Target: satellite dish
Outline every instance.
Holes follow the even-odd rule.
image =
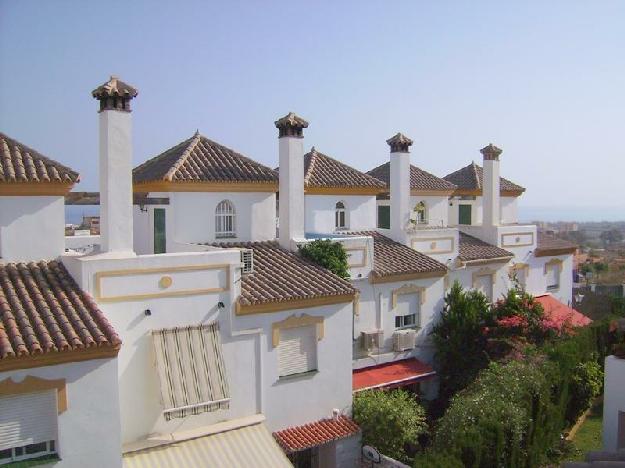
[[[362,447],[362,452],[363,458],[369,461],[376,463],[380,463],[381,461],[381,456],[379,452],[373,447],[366,445]]]

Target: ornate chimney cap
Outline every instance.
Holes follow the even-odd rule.
[[[412,140],[401,133],[398,133],[386,141],[390,147],[392,153],[401,152],[405,153],[409,152],[409,147],[413,144]]]
[[[100,101],[100,111],[113,109],[115,110],[130,111],[130,100],[134,98],[138,95],[137,89],[120,80],[115,76],[111,76],[109,80],[92,91],[92,96]]]
[[[287,115],[275,121],[275,125],[279,130],[279,137],[290,136],[299,137],[303,137],[303,129],[308,127],[308,122],[294,113],[290,111]]]
[[[482,153],[484,161],[485,160],[499,160],[499,156],[504,151],[491,143],[490,144],[481,149],[480,152]]]

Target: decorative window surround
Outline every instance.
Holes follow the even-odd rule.
[[[275,349],[280,343],[280,330],[295,328],[312,325],[316,325],[316,337],[318,342],[324,338],[324,317],[318,316],[313,316],[306,314],[302,314],[298,316],[293,315],[281,321],[272,324],[272,344]]]
[[[398,295],[405,294],[419,294],[419,301],[420,305],[424,305],[425,301],[426,293],[426,288],[414,285],[415,284],[406,284],[392,291],[391,296],[391,309],[395,309],[397,305],[397,299]]]
[[[68,407],[66,384],[66,379],[49,380],[33,376],[27,376],[21,382],[16,382],[10,377],[0,382],[0,396],[20,394],[37,392],[55,389],[57,390],[57,413],[60,414],[66,411]]]
[[[561,267],[563,263],[563,260],[555,258],[553,259],[552,259],[548,262],[545,263],[544,270],[544,274],[547,274],[550,267],[553,266],[557,265]]]
[[[491,283],[494,287],[495,283],[496,270],[489,268],[481,268],[481,269],[473,273],[472,278],[472,284],[475,289],[478,285],[478,277],[485,276],[491,276]]]
[[[518,272],[523,272],[523,280],[521,283],[524,287],[529,275],[530,268],[529,264],[525,263],[516,263],[511,266],[509,270],[510,278],[515,278]]]
[[[555,258],[545,263],[544,270],[544,274],[547,278],[546,291],[557,291],[560,287],[560,282],[561,278],[563,261],[560,259]],[[557,282],[556,283],[549,285],[549,274],[552,269],[557,269],[553,279]]]

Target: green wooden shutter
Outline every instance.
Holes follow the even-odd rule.
[[[154,208],[154,254],[166,253],[166,222],[165,213],[166,213],[164,208]]]
[[[459,207],[459,224],[466,225],[470,225],[472,224],[471,213],[471,205],[464,204],[460,204]]]
[[[386,205],[379,205],[378,208],[378,220],[377,224],[378,228],[390,229],[390,206]]]

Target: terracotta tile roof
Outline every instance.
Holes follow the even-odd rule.
[[[410,182],[411,190],[434,191],[443,191],[447,192],[456,189],[456,186],[452,183],[438,177],[411,164],[410,175]],[[390,162],[387,162],[367,172],[370,175],[384,182],[386,186],[390,188]]]
[[[536,256],[541,256],[558,255],[570,253],[574,253],[578,246],[572,242],[562,239],[557,238],[557,237],[540,232],[538,232],[537,239],[537,247],[535,253]]]
[[[0,132],[0,183],[12,183],[27,182],[73,184],[79,182],[79,174],[71,169],[49,158]]]
[[[246,182],[259,183],[278,182],[278,176],[275,171],[197,133],[190,138],[167,150],[161,154],[143,163],[133,170],[133,181],[137,183],[158,181],[181,182]]]
[[[483,241],[477,238],[459,231],[459,253],[458,260],[465,261],[484,260],[508,257],[514,257],[514,254],[508,251]]]
[[[591,319],[574,309],[569,307],[558,300],[550,294],[544,294],[546,295],[536,296],[535,300],[542,305],[546,318],[556,323],[561,328],[565,326],[570,326],[577,327],[589,325],[592,321]]]
[[[374,243],[374,267],[372,273],[375,277],[387,277],[398,275],[424,273],[435,273],[440,272],[441,276],[447,272],[446,266],[434,259],[411,248],[395,241],[375,231],[362,231],[360,232],[349,232],[353,235],[368,236],[373,237]]]
[[[357,434],[360,430],[359,426],[352,420],[345,416],[341,415],[335,419],[325,419],[295,427],[289,428],[279,431],[273,433],[274,438],[286,453],[291,453],[303,450]]]
[[[262,304],[286,302],[294,300],[307,299],[335,296],[353,295],[356,291],[349,282],[335,275],[326,269],[315,264],[294,253],[281,248],[277,242],[273,241],[263,242],[217,243],[211,245],[224,248],[243,248],[252,249],[254,253],[254,272],[243,276],[241,283],[241,294],[238,301],[242,306],[258,305]]]
[[[361,188],[384,189],[385,184],[377,179],[359,171],[318,151],[313,147],[304,157],[304,172],[305,170],[304,182],[305,188],[330,187],[338,187],[345,188],[356,187]]]
[[[353,391],[357,391],[375,388],[383,388],[387,389],[410,385],[415,382],[433,377],[436,373],[430,366],[414,358],[410,358],[355,370],[352,372]]]
[[[92,298],[81,290],[62,264],[57,261],[41,261],[26,263],[12,263],[0,265],[0,369],[13,360],[25,360],[43,355],[49,355],[91,350],[98,348],[118,349],[121,343],[119,338]]]
[[[483,168],[474,162],[473,162],[467,166],[444,177],[443,179],[456,185],[458,189],[469,190],[477,190],[481,191],[483,187]],[[526,189],[502,177],[500,179],[500,188],[501,192],[524,192]]]

